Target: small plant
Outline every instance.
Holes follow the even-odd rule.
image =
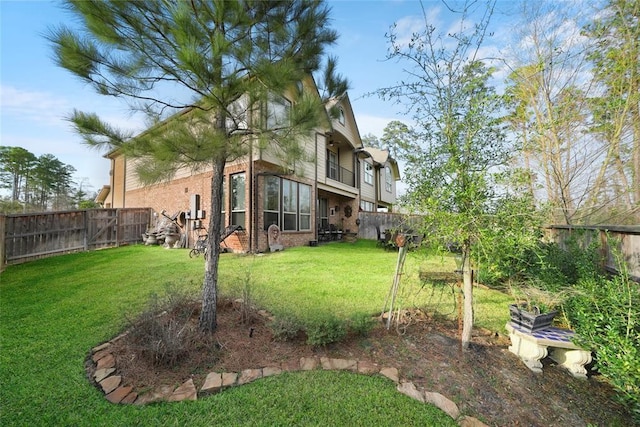
[[[250,324],[255,320],[257,315],[257,311],[253,302],[253,297],[251,275],[251,270],[247,270],[244,280],[243,284],[242,293],[242,298],[240,304],[240,319],[241,323],[246,324]]]
[[[348,322],[348,327],[349,331],[354,333],[357,335],[364,337],[368,336],[371,331],[375,326],[376,322],[368,313],[359,312],[351,316]]]
[[[291,316],[287,316],[283,317],[277,317],[268,324],[276,341],[291,341],[295,339],[299,334],[302,329],[301,323],[295,318]]]
[[[156,294],[152,294],[145,310],[133,320],[129,320],[129,333],[126,338],[128,343],[139,355],[142,359],[155,366],[175,366],[188,356],[190,351],[199,347],[203,342],[201,334],[193,318],[198,306],[197,301],[188,293],[168,287],[166,291],[166,295],[162,298]]]
[[[324,346],[342,340],[346,335],[346,330],[344,322],[330,314],[325,314],[314,318],[306,324],[307,343],[314,346]]]
[[[516,285],[511,282],[508,286],[509,293],[513,296],[515,304],[529,312],[537,314],[544,313],[556,310],[561,306],[571,293],[571,289],[567,288],[556,292],[551,292],[540,287],[536,287],[535,283],[530,285],[520,284]]]

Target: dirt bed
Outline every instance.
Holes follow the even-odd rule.
[[[240,322],[240,312],[233,303],[222,304],[218,312],[218,329],[208,350],[195,350],[176,368],[167,369],[152,367],[134,355],[124,339],[118,342],[116,354],[118,369],[125,380],[138,391],[164,384],[169,385],[178,384],[192,377],[197,387],[202,385],[208,372],[237,372],[247,369],[274,365],[310,356],[356,359],[398,368],[402,377],[427,390],[440,393],[457,403],[462,413],[475,417],[490,425],[503,426],[534,426],[633,425],[632,417],[615,401],[613,389],[599,376],[592,376],[587,380],[577,379],[551,361],[545,358],[542,375],[533,373],[514,355],[508,351],[509,338],[489,331],[476,330],[469,351],[461,351],[457,334],[459,324],[442,319],[431,319],[425,316],[400,330],[386,330],[381,321],[367,337],[349,336],[344,341],[322,348],[314,348],[306,344],[303,336],[290,342],[279,342],[274,340],[266,317],[255,315],[251,323]],[[197,322],[197,310],[192,321]]]

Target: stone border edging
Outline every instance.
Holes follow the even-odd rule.
[[[448,415],[462,427],[488,427],[484,423],[473,417],[461,415],[458,406],[452,401],[439,393],[419,389],[411,382],[400,378],[398,369],[393,367],[380,367],[373,362],[323,357],[303,357],[297,362],[284,362],[279,365],[253,369],[246,369],[240,372],[209,372],[199,392],[191,378],[176,388],[169,386],[162,386],[139,395],[131,386],[124,386],[122,378],[117,371],[115,356],[109,351],[112,344],[123,337],[126,333],[91,349],[89,358],[91,362],[87,367],[88,375],[103,393],[108,401],[115,404],[127,404],[142,405],[158,401],[177,402],[185,400],[197,400],[199,394],[204,397],[224,390],[230,387],[243,385],[259,379],[287,372],[308,371],[317,369],[330,370],[344,370],[365,375],[381,375],[395,382],[397,391],[423,403],[433,404]],[[93,367],[93,374],[89,372],[89,367]]]

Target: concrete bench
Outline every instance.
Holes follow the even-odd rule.
[[[537,373],[543,372],[541,360],[548,355],[553,360],[566,369],[576,378],[586,378],[587,373],[585,366],[592,361],[591,352],[583,349],[572,343],[571,338],[576,334],[572,330],[553,327],[533,332],[528,332],[509,322],[506,326],[512,344],[508,349],[522,360],[528,368]]]

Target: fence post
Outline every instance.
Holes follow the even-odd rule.
[[[5,229],[6,218],[4,215],[0,215],[0,273],[4,270],[6,264],[5,255],[5,238],[6,240]]]
[[[88,237],[89,232],[88,221],[88,210],[84,210],[83,213],[84,234],[83,241],[84,251],[88,251],[89,249],[88,245],[89,239],[89,235]]]

